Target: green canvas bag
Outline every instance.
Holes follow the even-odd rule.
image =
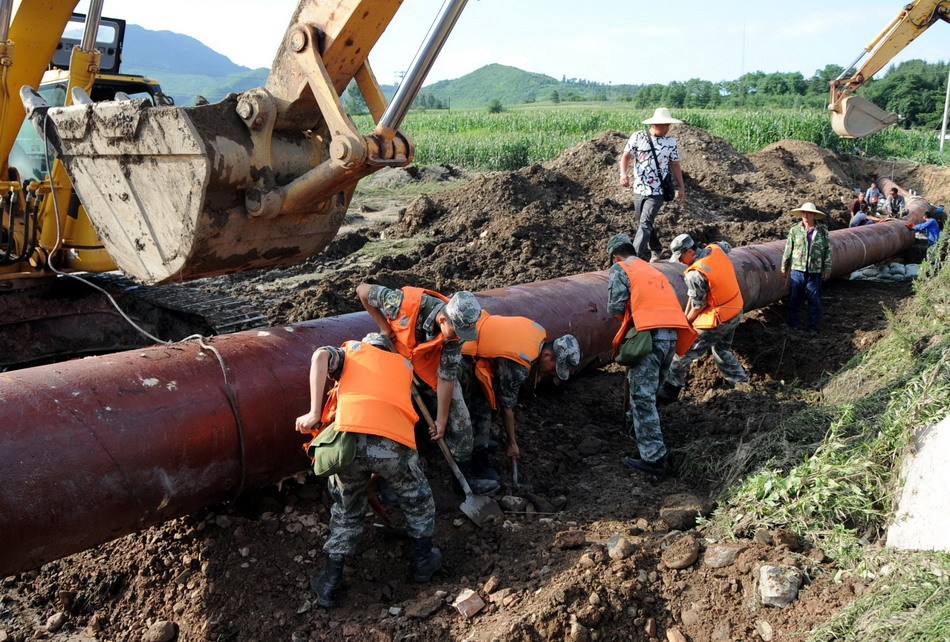
[[[316,475],[327,476],[336,475],[352,463],[356,450],[356,437],[353,433],[336,430],[336,423],[334,422],[321,431],[308,446],[308,454],[313,460],[313,469]]]
[[[626,333],[619,346],[618,353],[615,358],[615,362],[626,367],[631,367],[637,365],[644,356],[652,351],[652,336],[650,330],[637,331],[636,327],[631,327]]]

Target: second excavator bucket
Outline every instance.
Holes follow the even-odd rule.
[[[248,194],[272,192],[322,163],[329,155],[329,137],[324,126],[309,132],[269,132],[263,145],[238,114],[240,96],[230,96],[222,102],[194,107],[153,107],[143,100],[84,104],[49,109],[43,129],[58,154],[106,249],[122,270],[142,283],[162,283],[299,262],[321,251],[333,239],[343,219],[354,188],[345,188],[290,212],[256,214],[248,207]]]
[[[836,134],[844,138],[861,138],[873,134],[898,121],[899,115],[885,111],[867,100],[857,96],[850,95],[838,101],[837,106],[833,108],[832,127]]]

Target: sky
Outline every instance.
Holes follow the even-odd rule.
[[[469,0],[425,83],[456,78],[494,62],[554,77],[580,78],[610,84],[666,83],[694,78],[715,81],[735,79],[747,72],[800,72],[807,78],[829,63],[847,67],[902,8],[903,2],[892,0],[799,0],[795,3],[754,0],[684,0],[680,2],[645,2],[641,0]],[[120,18],[152,30],[168,30],[190,35],[238,64],[252,68],[269,67],[298,0],[105,0],[103,15]],[[371,66],[381,84],[394,84],[398,72],[407,68],[442,5],[442,0],[405,0],[370,56]],[[931,62],[950,60],[950,24],[939,21],[896,56],[892,62],[918,58]],[[85,11],[89,0],[82,0],[76,10]]]

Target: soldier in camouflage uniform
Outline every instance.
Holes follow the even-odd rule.
[[[423,294],[415,328],[415,338],[421,343],[443,336],[437,371],[438,382],[437,391],[421,380],[420,392],[430,406],[435,405],[434,420],[437,428],[431,435],[434,440],[443,437],[475,494],[489,493],[499,487],[498,481],[479,478],[473,475],[470,463],[474,444],[471,418],[458,380],[462,342],[476,337],[475,324],[481,312],[481,307],[471,293],[463,291],[455,294],[447,301],[429,294]],[[381,333],[391,338],[395,337],[394,326],[399,323],[404,300],[404,291],[362,282],[356,291],[365,308],[376,321]]]
[[[781,271],[784,276],[790,273],[790,293],[788,301],[788,327],[796,331],[799,327],[799,312],[802,296],[806,297],[808,313],[806,330],[817,334],[821,316],[821,303],[820,299],[822,283],[831,277],[832,257],[828,227],[815,221],[827,218],[812,202],[806,202],[799,208],[791,210],[792,215],[801,215],[801,222],[793,226],[789,231],[782,259]]]
[[[607,250],[612,264],[608,272],[608,313],[626,319],[632,314],[630,301],[634,294],[648,296],[667,289],[666,296],[671,298],[664,317],[670,319],[670,327],[651,327],[652,350],[626,371],[629,393],[629,405],[625,425],[628,435],[635,438],[640,457],[623,457],[625,466],[659,477],[665,476],[669,471],[666,459],[667,454],[656,405],[656,393],[661,381],[665,378],[677,347],[679,333],[687,333],[687,343],[694,335],[665,276],[647,263],[636,257],[634,246],[626,234],[617,234],[609,240]],[[627,269],[649,276],[642,282],[632,282]]]
[[[521,455],[516,436],[516,425],[513,408],[517,405],[519,394],[532,368],[536,368],[539,377],[556,376],[558,381],[566,381],[572,371],[580,363],[580,350],[578,342],[573,335],[567,334],[553,341],[544,341],[541,345],[539,354],[529,368],[511,359],[502,357],[492,358],[493,366],[492,386],[497,406],[500,410],[507,437],[506,456],[510,459],[519,460]],[[465,369],[466,377],[465,398],[473,423],[475,450],[474,460],[484,466],[482,476],[491,475],[484,461],[484,455],[490,441],[490,431],[494,413],[483,388],[475,379],[472,369],[476,360],[466,356],[462,362],[469,364]]]
[[[327,557],[325,567],[311,579],[311,586],[322,606],[329,607],[335,605],[337,592],[341,585],[345,557],[354,555],[362,535],[364,515],[367,507],[367,488],[374,473],[385,479],[397,497],[405,519],[407,532],[413,543],[411,560],[415,581],[427,582],[442,564],[440,549],[431,546],[435,525],[435,507],[429,484],[421,469],[418,454],[414,448],[381,435],[353,432],[356,443],[356,455],[344,471],[329,477],[328,486],[333,502],[331,509],[330,534],[323,547]],[[296,419],[296,431],[310,434],[320,424],[330,419],[324,416],[324,393],[328,379],[339,379],[343,371],[347,349],[366,349],[365,344],[393,352],[391,340],[377,333],[371,333],[360,342],[351,342],[343,348],[325,346],[315,351],[311,360],[310,382],[311,394],[310,412]],[[414,411],[403,427],[410,432],[416,417]],[[410,392],[407,384],[405,392],[405,404],[411,409]],[[338,417],[334,418],[323,430],[333,430]]]
[[[680,234],[671,243],[672,261],[679,261],[688,266],[700,265],[705,269],[688,269],[684,274],[688,300],[686,315],[689,322],[694,324],[703,312],[715,307],[715,313],[709,315],[709,323],[694,326],[699,334],[696,341],[685,354],[674,358],[667,376],[657,396],[659,403],[674,402],[685,383],[689,367],[693,360],[711,351],[715,363],[726,381],[733,386],[748,380],[748,375],[731,350],[736,328],[741,323],[743,303],[732,264],[726,259],[714,269],[704,263],[716,247],[726,256],[731,250],[731,246],[723,240],[700,249],[695,249],[695,243],[688,234]],[[734,286],[735,299],[731,301],[716,300],[711,291],[724,283]]]

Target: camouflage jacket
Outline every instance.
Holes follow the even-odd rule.
[[[794,270],[809,273],[830,274],[832,265],[832,256],[829,233],[827,227],[821,224],[816,224],[816,229],[810,242],[805,227],[801,222],[791,228],[788,235],[782,259],[782,267],[783,271]]]

